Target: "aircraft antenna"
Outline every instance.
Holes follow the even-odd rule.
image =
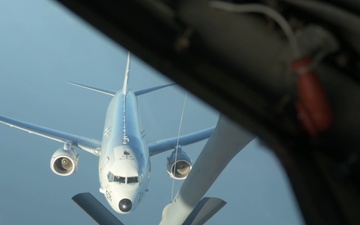
[[[187,99],[187,91],[185,94],[182,110],[178,132],[177,145],[176,143],[175,152],[175,161],[176,163],[177,161],[178,153],[179,143],[181,131],[183,119],[186,105]],[[172,201],[174,197],[174,192],[175,180],[173,177],[172,183],[171,200]],[[177,164],[175,163],[175,171],[176,169]]]

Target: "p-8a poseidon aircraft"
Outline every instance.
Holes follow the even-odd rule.
[[[213,128],[203,130],[182,136],[157,141],[149,144],[143,139],[144,135],[140,129],[137,104],[137,97],[144,94],[172,85],[169,84],[137,91],[130,91],[127,86],[129,77],[130,53],[127,62],[124,81],[122,89],[116,92],[73,83],[70,84],[112,96],[107,110],[102,140],[100,141],[47,128],[6,117],[0,115],[0,122],[9,126],[15,128],[50,139],[63,143],[63,147],[57,150],[53,155],[50,162],[51,170],[56,174],[62,176],[68,176],[76,172],[78,164],[78,155],[75,151],[75,148],[82,149],[99,157],[99,169],[100,191],[105,197],[112,209],[118,213],[125,214],[130,213],[138,206],[147,190],[151,172],[150,157],[169,150],[174,150],[168,159],[167,170],[170,176],[175,179],[185,179],[190,171],[192,166],[190,158],[180,147],[206,139],[211,135]]]

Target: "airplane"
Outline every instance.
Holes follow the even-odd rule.
[[[114,211],[120,214],[128,214],[136,209],[148,190],[148,186],[151,175],[151,166],[150,157],[170,150],[174,150],[167,159],[167,171],[171,178],[179,180],[186,179],[192,167],[191,159],[182,149],[182,147],[209,138],[214,129],[213,127],[178,137],[170,138],[148,143],[144,139],[144,135],[140,128],[139,115],[137,105],[137,97],[141,95],[173,85],[174,84],[168,84],[136,91],[132,91],[128,87],[130,60],[130,52],[128,55],[124,79],[122,89],[116,92],[71,82],[68,83],[76,86],[111,96],[113,96],[109,104],[106,115],[102,139],[101,141],[51,129],[0,115],[0,122],[9,126],[15,128],[52,140],[63,143],[63,147],[55,151],[50,160],[50,167],[53,172],[60,176],[69,176],[73,174],[77,171],[79,158],[75,148],[83,150],[99,157],[99,166],[98,171],[100,186],[99,190],[105,197],[108,203]],[[92,199],[92,195],[80,195],[86,200]]]

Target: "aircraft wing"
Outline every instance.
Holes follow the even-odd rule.
[[[72,142],[72,146],[74,146],[91,153],[98,156],[101,149],[100,141],[67,133],[47,128],[33,124],[28,123],[10,118],[0,115],[0,122],[9,126],[15,128],[28,132],[28,133],[33,134],[63,143]]]
[[[77,204],[90,216],[100,225],[124,225],[122,222],[117,219],[117,217],[113,214],[100,202],[90,193],[79,193],[72,198],[75,203]]]
[[[192,133],[178,137],[175,137],[167,139],[160,140],[149,144],[149,150],[150,156],[151,156],[170,150],[175,148],[177,144],[181,146],[185,146],[191,144],[204,140],[210,137],[215,128],[216,127],[214,127],[202,130]]]

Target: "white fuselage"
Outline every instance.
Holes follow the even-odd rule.
[[[112,99],[108,107],[106,116],[103,136],[101,148],[102,149],[99,161],[99,168],[100,190],[105,196],[109,204],[116,212],[124,214],[128,213],[136,208],[147,190],[150,177],[150,164],[148,148],[146,143],[143,139],[140,128],[137,105],[137,97],[130,91],[126,93],[119,91]]]

